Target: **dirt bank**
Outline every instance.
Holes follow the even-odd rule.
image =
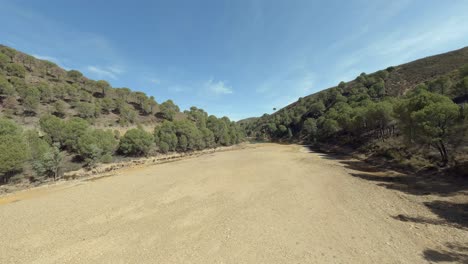
[[[92,181],[77,181],[62,185],[58,188],[27,191],[8,196],[0,207],[0,263],[421,263],[450,261],[462,263],[468,261],[468,234],[465,210],[468,199],[465,189],[419,194],[401,187],[400,174],[389,175],[358,166],[357,161],[343,160],[310,152],[305,148],[296,145],[256,144],[240,150],[210,154],[155,166],[135,167],[118,171],[117,175]]]

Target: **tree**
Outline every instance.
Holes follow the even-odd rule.
[[[63,141],[63,133],[64,121],[57,117],[52,115],[47,115],[40,118],[39,122],[41,130],[45,133],[48,138],[50,142],[55,142],[59,143]]]
[[[4,76],[0,75],[0,95],[5,95],[10,96],[14,94],[15,93],[15,89],[14,88],[8,81]]]
[[[458,83],[453,87],[453,91],[452,92],[455,97],[460,97],[464,98],[468,97],[468,76],[466,77],[465,77]]]
[[[445,76],[443,76],[429,83],[428,88],[429,91],[432,92],[441,94],[446,95],[448,94],[452,86],[452,82],[449,77]]]
[[[317,123],[315,119],[311,118],[307,118],[304,122],[302,129],[302,131],[301,131],[306,138],[311,141],[313,141],[315,142],[317,135],[318,130],[317,129]]]
[[[174,104],[172,100],[167,100],[160,105],[160,109],[161,117],[167,120],[168,120],[172,121],[174,118],[176,113],[180,111],[179,107],[178,106]]]
[[[103,113],[108,114],[113,111],[115,110],[116,106],[115,102],[111,98],[105,97],[107,98],[103,98],[101,102],[101,108],[103,112]]]
[[[459,71],[460,77],[463,78],[467,76],[468,76],[468,64],[466,64],[460,68]]]
[[[162,125],[155,128],[154,135],[154,139],[156,144],[159,148],[161,152],[165,153],[169,151],[175,151],[178,145],[178,140],[177,136],[175,132],[175,127],[173,122],[165,120],[162,124]],[[167,145],[167,151],[166,149],[165,151],[166,147]]]
[[[87,119],[96,117],[97,114],[96,109],[96,104],[84,102],[80,102],[78,103],[77,103],[76,107],[78,114],[79,117]]]
[[[39,89],[40,94],[40,98],[42,102],[47,103],[51,102],[54,96],[53,90],[45,83],[39,83],[37,86],[38,91]]]
[[[16,125],[13,121],[4,119],[0,119],[0,177],[2,182],[4,183],[8,182],[9,178],[22,169],[24,164],[29,157],[28,147],[25,141],[20,127]]]
[[[449,100],[441,100],[440,102],[434,103],[427,106],[411,114],[416,123],[416,132],[418,136],[418,141],[429,144],[437,149],[441,156],[442,166],[445,166],[449,160],[449,155],[447,147],[447,141],[449,138],[459,116],[459,107]]]
[[[309,112],[312,117],[317,118],[322,115],[326,108],[322,101],[318,101],[318,102],[312,104],[309,109]]]
[[[108,156],[113,154],[116,149],[118,143],[114,136],[113,132],[109,130],[93,129],[89,129],[79,138],[77,147],[78,153],[85,161],[88,166],[94,166],[97,162],[101,161],[104,156]]]
[[[13,62],[13,60],[15,56],[17,53],[17,51],[13,49],[6,46],[1,46],[0,49],[0,53],[4,54],[5,55],[9,58],[9,61],[7,62]]]
[[[446,165],[450,158],[447,146],[448,139],[452,134],[455,126],[460,116],[460,111],[458,106],[447,97],[442,95],[429,92],[423,87],[419,87],[396,105],[395,110],[396,115],[399,121],[399,125],[408,141],[418,144],[429,145],[437,149],[441,157],[442,166]]]
[[[23,98],[23,102],[24,112],[28,114],[32,114],[36,112],[40,102],[40,93],[38,89],[34,87],[28,87],[28,88],[24,97]]]
[[[70,70],[67,72],[67,76],[73,80],[75,80],[75,81],[84,76],[83,75],[81,72],[80,72],[76,70]]]
[[[142,156],[148,154],[151,148],[154,139],[151,134],[141,129],[131,129],[127,131],[120,141],[119,150],[122,154],[132,156]]]
[[[48,149],[41,157],[33,162],[33,167],[38,175],[44,175],[49,177],[53,177],[54,181],[58,178],[60,169],[63,159],[63,155],[57,145],[54,145]]]
[[[96,82],[96,86],[99,92],[100,94],[101,92],[102,97],[104,97],[106,96],[106,92],[111,88],[110,84],[107,81],[103,80],[99,80]]]
[[[119,123],[122,125],[126,125],[130,123],[134,123],[137,115],[135,111],[132,109],[129,108],[127,104],[124,104],[119,107],[119,115],[120,113]]]
[[[62,129],[62,139],[60,143],[68,150],[75,153],[78,149],[78,141],[81,136],[85,134],[89,127],[89,123],[85,120],[77,117],[74,117],[64,122],[64,125]]]
[[[10,62],[10,58],[6,55],[2,53],[0,53],[0,69],[4,69],[9,62]]]
[[[324,137],[328,137],[336,133],[340,130],[340,127],[337,121],[333,119],[329,119],[325,118],[321,124],[320,132]]]
[[[53,104],[54,110],[53,114],[61,118],[65,117],[66,113],[66,106],[65,102],[61,100],[58,100]]]

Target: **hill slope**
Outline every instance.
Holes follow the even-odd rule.
[[[442,165],[456,163],[457,152],[465,153],[466,136],[465,135],[467,115],[464,104],[468,99],[468,47],[458,50],[422,59],[369,74],[363,73],[354,80],[346,83],[342,82],[338,85],[300,99],[272,114],[255,119],[241,120],[240,125],[246,129],[248,136],[266,139],[283,141],[288,140],[330,145],[346,146],[366,152],[371,155],[382,155],[402,163],[412,159],[418,159],[418,167],[435,164],[437,153],[421,154],[433,150],[440,153]],[[384,143],[392,140],[392,144]]]
[[[104,80],[90,80],[77,70],[67,71],[48,61],[38,59],[0,44],[0,184],[7,182],[13,177],[19,180],[28,178],[32,181],[42,180],[46,177],[59,177],[65,171],[79,168],[83,166],[93,167],[100,162],[109,162],[129,156],[142,156],[155,155],[159,153],[191,151],[239,143],[243,134],[237,124],[226,117],[218,118],[207,113],[202,109],[193,107],[183,112],[171,100],[158,104],[153,96],[147,96],[144,92],[133,91],[128,88],[114,88]]]

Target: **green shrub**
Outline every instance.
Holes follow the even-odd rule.
[[[7,182],[9,178],[17,172],[22,170],[24,164],[29,157],[28,147],[25,141],[20,127],[10,120],[0,119],[0,181]]]
[[[149,133],[141,129],[129,129],[121,139],[120,142],[119,150],[122,154],[132,156],[142,156],[148,154],[150,150],[154,140],[153,136]]]
[[[14,63],[6,65],[5,69],[8,75],[10,76],[14,76],[20,78],[24,78],[26,73],[26,72],[25,68],[21,65],[19,64]]]
[[[84,158],[88,165],[93,165],[102,159],[104,156],[109,155],[111,156],[115,150],[117,146],[117,141],[114,137],[113,131],[106,130],[102,130],[98,129],[92,130],[90,129],[83,134],[78,140],[77,150],[79,155]]]

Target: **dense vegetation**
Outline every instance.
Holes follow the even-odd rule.
[[[112,162],[116,156],[145,156],[176,151],[180,152],[191,151],[230,145],[239,143],[243,136],[240,126],[226,117],[217,118],[195,107],[181,113],[178,106],[171,100],[158,104],[154,97],[125,88],[113,88],[104,80],[95,81],[88,79],[76,70],[65,71],[52,62],[40,60],[5,46],[0,46],[0,181],[4,183],[14,176],[19,177],[28,176],[33,180],[49,177],[56,178],[65,170],[82,166],[92,167],[101,162]]]
[[[439,58],[433,57],[402,66],[388,68],[369,75],[363,73],[354,80],[347,83],[342,82],[337,86],[298,100],[297,102],[271,115],[266,114],[259,118],[239,122],[246,130],[248,136],[266,140],[283,141],[297,141],[324,146],[345,146],[417,169],[433,167],[436,163],[439,167],[457,166],[466,161],[467,155],[466,148],[468,140],[467,130],[468,126],[468,109],[464,106],[468,99],[468,59],[466,49],[460,51],[463,55],[457,54],[457,62],[448,67],[445,63],[438,64],[434,61],[445,61],[454,54],[444,54]],[[406,71],[417,71],[419,68],[418,78],[396,80],[396,76],[407,76]]]

